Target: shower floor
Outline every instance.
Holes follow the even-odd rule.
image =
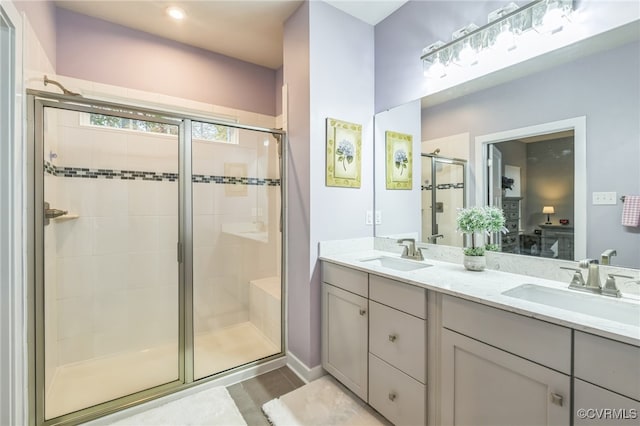
[[[45,418],[49,419],[172,381],[178,380],[178,353],[175,345],[166,345],[133,352],[127,353],[60,366],[56,370],[46,395]],[[194,377],[198,379],[280,352],[280,348],[273,343],[250,322],[243,322],[214,332],[195,336],[194,365]]]

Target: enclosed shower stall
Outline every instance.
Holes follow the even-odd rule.
[[[32,378],[35,391],[33,405],[38,424],[76,423],[255,363],[282,355],[282,212],[281,175],[283,132],[239,125],[232,121],[202,119],[64,96],[30,93],[29,118],[33,166],[31,183],[34,263],[31,322],[33,329]]]
[[[422,183],[421,187],[422,219],[422,241],[452,246],[463,247],[463,235],[456,231],[456,221],[458,209],[466,207],[466,161],[457,159],[440,156],[436,154],[421,154],[421,174]]]

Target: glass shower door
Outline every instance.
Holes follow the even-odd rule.
[[[192,122],[192,140],[193,258],[193,350],[195,380],[276,354],[281,353],[281,232],[280,225],[281,203],[278,143],[271,133],[200,122]]]
[[[180,312],[179,269],[176,253],[178,238],[178,122],[150,116],[139,119],[81,108],[77,110],[46,106],[42,110],[42,143],[36,143],[36,156],[41,156],[42,195],[45,203],[42,230],[44,253],[41,284],[36,287],[41,308],[36,310],[37,324],[44,324],[39,334],[44,347],[36,353],[37,363],[44,371],[39,389],[43,389],[41,415],[48,420],[155,387],[182,380],[179,344]]]

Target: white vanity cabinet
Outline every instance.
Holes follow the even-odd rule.
[[[574,335],[574,402],[575,412],[574,425],[640,425],[640,347],[612,340],[582,332],[576,331]]]
[[[323,368],[394,424],[411,426],[426,425],[426,314],[427,298],[425,289],[408,284],[329,263],[323,261],[322,272],[322,362]]]
[[[366,273],[324,262],[323,266],[322,301],[322,349],[321,353],[323,369],[335,377],[361,399],[368,402],[368,277]]]
[[[571,330],[563,327],[449,296],[442,296],[441,370],[441,425],[510,425],[570,425],[571,414]]]
[[[370,304],[369,326],[369,404],[395,425],[426,425],[426,380],[427,349],[426,340],[427,336],[426,319],[427,294],[425,289],[375,275],[369,275]]]

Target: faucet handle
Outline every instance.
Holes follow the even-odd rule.
[[[632,276],[610,273],[612,274],[607,274],[608,276],[604,286],[602,288],[602,294],[605,295],[615,297],[621,297],[621,293],[617,286],[615,281],[615,277],[624,278],[633,278]]]
[[[574,288],[583,289],[585,285],[585,282],[580,269],[568,267],[560,267],[560,269],[562,269],[574,271],[574,274],[571,281],[569,288]]]

